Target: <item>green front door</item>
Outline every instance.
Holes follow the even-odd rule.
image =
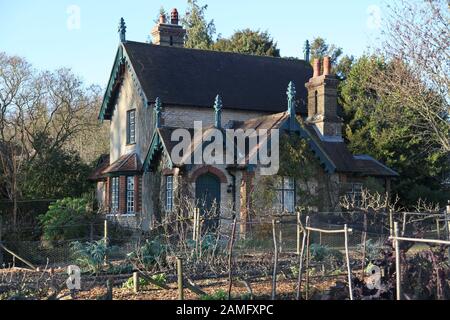
[[[196,181],[196,196],[197,206],[199,207],[201,216],[207,218],[207,223],[203,224],[207,228],[215,228],[218,224],[218,218],[220,210],[221,192],[221,183],[218,177],[210,173],[208,173],[198,177]]]

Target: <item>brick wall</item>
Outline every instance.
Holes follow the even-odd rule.
[[[141,208],[142,206],[141,201],[142,195],[141,180],[141,176],[137,176],[137,174],[134,178],[134,185],[135,203],[135,212],[137,213],[141,212]]]
[[[123,214],[126,213],[126,176],[120,176],[119,179],[119,214]]]

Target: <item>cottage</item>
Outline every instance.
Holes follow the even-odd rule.
[[[179,194],[185,192],[205,211],[215,206],[218,213],[226,211],[237,216],[243,222],[247,219],[253,188],[260,177],[259,166],[248,163],[201,163],[186,161],[199,147],[202,152],[206,147],[204,141],[175,161],[178,152],[176,135],[183,129],[194,142],[196,133],[195,123],[201,122],[200,137],[204,139],[210,129],[218,129],[227,141],[226,130],[244,131],[250,129],[278,130],[296,133],[306,141],[322,171],[316,178],[317,182],[325,177],[346,188],[346,192],[358,194],[365,180],[370,177],[377,180],[388,191],[391,180],[397,173],[367,155],[351,155],[342,137],[342,121],[337,101],[338,79],[331,74],[329,58],[310,64],[307,51],[304,61],[182,48],[186,32],[178,22],[178,12],[174,9],[169,23],[162,16],[152,32],[153,44],[127,41],[125,24],[122,18],[119,30],[121,38],[99,117],[100,121],[110,121],[110,154],[102,158],[91,179],[97,182],[97,199],[106,214],[125,224],[148,230],[162,215],[175,209]],[[279,177],[280,185],[275,205],[282,211],[293,213],[303,199],[296,196],[298,184],[289,177]],[[338,210],[337,204],[328,203],[316,210]],[[248,160],[251,151],[246,149],[243,158]],[[271,148],[276,144],[269,138]]]

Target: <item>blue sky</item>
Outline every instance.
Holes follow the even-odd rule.
[[[93,83],[105,86],[113,61],[119,38],[117,32],[118,21],[123,15],[127,24],[127,39],[146,42],[161,6],[168,10],[176,6],[181,14],[185,12],[186,0],[129,0],[125,1],[109,0],[58,0],[0,0],[0,20],[2,24],[0,31],[0,50],[12,55],[19,55],[24,57],[39,69],[55,69],[61,67],[69,67],[89,84]],[[319,36],[342,47],[347,54],[360,55],[369,47],[376,44],[379,32],[378,25],[371,14],[381,8],[380,17],[383,17],[382,0],[322,0],[318,1],[284,0],[200,0],[200,3],[208,3],[207,18],[214,19],[217,31],[224,37],[230,36],[237,29],[247,28],[267,30],[277,42],[283,56],[292,56],[303,57],[302,48],[304,41]],[[79,7],[79,29],[76,17]]]

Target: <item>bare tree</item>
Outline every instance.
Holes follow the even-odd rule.
[[[94,147],[82,158],[91,161],[107,149],[107,142],[108,137],[103,126],[97,121],[97,116],[100,105],[100,89],[94,86],[86,88],[80,79],[73,74],[69,69],[61,69],[54,72],[38,72],[32,69],[31,65],[21,57],[9,56],[0,52],[0,178],[7,197],[13,202],[13,226],[17,224],[17,202],[21,195],[20,190],[20,180],[25,165],[39,155],[39,138],[43,136],[49,137],[47,150],[51,151],[58,148],[83,152],[87,150],[88,141],[92,141],[93,132],[100,131],[93,143]]]
[[[0,52],[0,161],[3,186],[8,197],[13,203],[13,228],[16,228],[17,218],[17,203],[20,192],[18,185],[19,177],[24,161],[27,155],[25,147],[24,149],[25,135],[22,126],[26,105],[32,98],[29,90],[33,82],[31,66],[23,59],[16,57],[9,57]]]
[[[384,40],[379,52],[392,63],[389,68],[373,75],[373,85],[375,90],[382,95],[388,95],[395,100],[398,113],[410,112],[415,115],[416,122],[410,124],[416,126],[420,134],[437,143],[444,152],[450,152],[450,104],[448,88],[450,83],[449,79],[450,71],[450,13],[447,0],[432,0],[410,1],[402,0],[388,6],[388,15],[385,20],[384,33]],[[397,117],[394,113],[392,121],[401,121],[404,117]]]
[[[347,210],[357,215],[362,214],[363,216],[363,230],[361,242],[362,244],[362,268],[364,271],[366,256],[366,247],[369,219],[369,215],[373,216],[382,214],[386,215],[390,211],[395,212],[399,199],[398,197],[392,202],[388,194],[381,194],[377,192],[373,193],[369,192],[367,189],[363,189],[360,197],[356,197],[355,195],[347,195],[341,198],[340,204],[342,208]]]

